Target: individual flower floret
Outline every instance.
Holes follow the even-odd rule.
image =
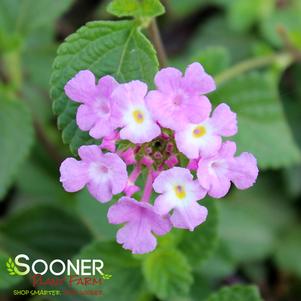
[[[73,192],[81,190],[86,185],[92,196],[101,202],[107,202],[111,200],[112,196],[123,191],[127,183],[128,176],[127,175],[126,165],[117,154],[109,153],[103,154],[100,148],[95,145],[90,145],[88,146],[81,146],[78,151],[81,160],[80,161],[73,158],[68,158],[63,161],[60,168],[61,175],[60,180],[63,184],[64,189],[69,192]]]
[[[80,129],[84,131],[89,131],[90,136],[96,139],[99,139],[105,136],[113,135],[115,127],[112,121],[112,107],[111,94],[118,84],[112,76],[105,76],[100,79],[97,84],[94,74],[88,70],[84,70],[77,73],[65,86],[65,93],[73,101],[82,103],[77,110],[76,120]]]
[[[229,106],[225,104],[221,104],[216,107],[212,114],[212,117],[207,119],[201,123],[197,124],[188,123],[182,130],[176,132],[175,138],[178,149],[190,159],[196,159],[202,156],[206,157],[212,155],[219,150],[222,143],[222,136],[228,137],[237,134],[237,123],[236,114],[231,111]]]
[[[171,217],[171,221],[174,227],[189,229],[191,232],[197,226],[205,221],[207,216],[207,209],[203,206],[200,205],[196,202],[201,199],[206,195],[206,191],[199,184],[197,180],[193,180],[193,177],[189,170],[181,167],[174,167],[174,168],[161,172],[154,182],[153,185],[154,190],[162,195],[158,196],[154,205],[155,209],[159,214],[164,215],[173,210],[173,213]]]
[[[160,124],[162,126],[174,130],[178,130],[182,128],[188,123],[197,123],[201,122],[208,117],[211,110],[211,104],[207,97],[203,95],[212,91],[215,89],[215,84],[213,78],[207,74],[199,63],[194,63],[187,67],[184,77],[179,70],[170,67],[160,70],[155,77],[155,82],[157,90],[149,92],[146,98],[147,105],[154,117]]]
[[[258,175],[258,171],[256,159],[251,153],[244,152],[239,157],[234,157],[236,150],[236,144],[231,141],[226,141],[221,147],[218,153],[208,158],[200,159],[197,172],[198,179],[201,186],[208,191],[208,193],[211,197],[220,198],[226,195],[230,188],[231,182],[239,189],[246,189],[252,186],[255,182]]]
[[[108,219],[111,224],[125,224],[117,233],[117,242],[123,245],[124,248],[130,250],[135,254],[141,254],[151,252],[156,248],[157,242],[153,233],[157,235],[163,235],[169,232],[172,227],[168,217],[169,216],[163,217],[154,212],[153,206],[146,202],[139,202],[132,198],[126,197],[122,197],[117,203],[110,207],[108,214]]]
[[[136,80],[128,83],[119,85],[113,92],[112,96],[114,103],[114,111],[115,121],[118,126],[122,128],[120,132],[120,139],[126,139],[134,143],[143,143],[148,142],[160,135],[161,131],[160,128],[153,119],[151,114],[146,107],[144,98],[147,92],[147,85],[140,81]]]

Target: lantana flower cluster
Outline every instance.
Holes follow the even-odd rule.
[[[192,231],[206,220],[208,212],[207,208],[198,203],[207,195],[216,198],[220,198],[226,195],[230,188],[231,182],[239,189],[246,189],[253,185],[258,175],[257,161],[251,153],[245,152],[235,157],[236,145],[233,141],[224,141],[224,137],[230,137],[237,133],[237,117],[227,104],[222,103],[213,110],[211,103],[206,95],[214,90],[216,86],[213,78],[205,72],[201,64],[193,63],[187,67],[185,74],[174,68],[164,68],[155,75],[154,82],[157,89],[149,91],[147,85],[143,81],[135,80],[125,83],[119,83],[111,76],[105,76],[96,81],[94,74],[88,70],[79,71],[65,86],[65,93],[71,100],[79,103],[76,118],[77,125],[83,131],[89,131],[90,136],[101,141],[100,145],[83,145],[78,150],[79,159],[67,158],[60,167],[61,181],[65,190],[69,192],[79,191],[86,186],[91,195],[101,203],[109,202],[113,196],[122,194],[118,201],[108,209],[108,221],[112,224],[123,224],[117,233],[117,242],[134,253],[141,254],[155,250],[157,243],[156,236],[164,235],[174,227]],[[179,164],[183,157],[187,157],[186,164]],[[144,179],[143,185],[136,183]]]

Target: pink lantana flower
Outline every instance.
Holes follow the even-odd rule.
[[[199,205],[197,201],[204,198],[206,194],[206,191],[199,184],[197,180],[193,180],[193,177],[189,170],[181,167],[174,167],[166,171],[162,171],[153,183],[153,187],[156,192],[161,194],[155,201],[154,206],[157,213],[161,215],[164,215],[173,210],[171,221],[174,227],[188,229],[192,232],[195,227],[199,225],[205,221],[207,216],[207,209],[203,206]]]
[[[88,70],[79,71],[71,80],[69,80],[65,86],[65,93],[70,99],[76,102],[82,103],[77,110],[76,121],[80,129],[84,131],[89,131],[90,136],[96,139],[99,139],[113,134],[116,127],[112,121],[112,105],[111,94],[118,84],[112,76],[105,76],[100,79],[97,84],[94,74]]]
[[[63,161],[60,168],[60,173],[61,175],[60,180],[62,183],[65,190],[69,192],[73,192],[81,190],[85,185],[92,196],[101,202],[107,202],[111,200],[112,196],[122,192],[126,186],[128,178],[127,174],[126,165],[117,154],[109,153],[104,154],[98,146],[94,145],[90,145],[88,146],[81,146],[78,151],[81,160],[77,160],[73,158],[68,158]]]
[[[121,128],[120,133],[120,138],[125,139],[138,144],[149,142],[161,134],[160,126],[155,122],[145,104],[145,100],[144,99],[147,92],[147,85],[140,81],[136,80],[128,83],[119,85],[113,92],[112,96],[114,103],[114,115],[116,124]]]
[[[157,242],[156,238],[154,234],[161,236],[169,232],[172,227],[168,217],[163,217],[154,212],[153,206],[146,202],[139,202],[132,198],[126,197],[122,197],[117,203],[110,207],[108,214],[108,219],[111,224],[125,224],[117,233],[117,242],[123,245],[123,248],[131,250],[135,254],[142,254],[150,252],[156,248]]]
[[[197,123],[201,122],[208,117],[211,110],[211,104],[207,97],[203,95],[212,91],[215,89],[215,83],[212,77],[205,72],[201,64],[197,63],[194,63],[187,67],[184,77],[179,70],[170,67],[160,70],[155,77],[155,82],[157,90],[149,92],[146,98],[147,105],[154,117],[160,124],[162,126],[174,130],[182,129],[187,123]]]
[[[196,159],[203,156],[207,157],[212,155],[218,151],[222,143],[222,136],[228,137],[237,134],[237,123],[236,114],[231,111],[229,106],[223,103],[217,106],[213,112],[212,117],[207,119],[201,123],[197,124],[188,123],[182,130],[175,132],[175,138],[178,149],[190,159]]]
[[[255,182],[258,175],[258,171],[256,158],[250,153],[244,151],[239,157],[234,157],[236,150],[236,144],[231,141],[226,141],[222,146],[218,153],[208,158],[200,159],[197,172],[198,180],[201,186],[208,191],[208,193],[211,197],[220,198],[226,195],[230,188],[231,182],[239,189],[246,189],[252,186]]]

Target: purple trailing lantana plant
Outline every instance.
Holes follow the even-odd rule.
[[[217,199],[226,195],[230,188],[231,182],[239,189],[246,189],[252,186],[256,180],[258,173],[256,158],[250,153],[244,152],[235,158],[236,144],[231,141],[223,141],[223,137],[229,137],[237,134],[237,118],[228,105],[222,103],[213,110],[210,101],[206,95],[216,89],[214,78],[207,74],[199,63],[194,63],[187,67],[185,74],[174,68],[164,68],[157,73],[154,80],[157,89],[149,92],[146,84],[138,80],[120,84],[112,76],[104,76],[97,82],[92,72],[85,70],[79,72],[65,85],[65,93],[73,101],[81,103],[77,111],[76,119],[78,127],[84,131],[88,131],[91,137],[102,140],[100,145],[81,146],[78,151],[80,159],[68,158],[62,163],[60,170],[62,183],[66,191],[75,192],[86,186],[91,195],[101,202],[109,202],[114,195],[125,194],[108,209],[108,221],[113,224],[124,224],[117,234],[117,242],[137,255],[150,252],[156,248],[157,243],[155,235],[163,235],[169,232],[172,227],[193,230],[207,219],[208,210],[198,202],[208,195]],[[147,175],[141,199],[134,199],[140,189],[136,182],[146,169]],[[180,156],[185,156],[190,160],[186,167],[179,166]],[[123,139],[129,141],[126,148],[116,148]],[[157,195],[153,202],[151,195]],[[129,177],[127,169],[132,169]]]

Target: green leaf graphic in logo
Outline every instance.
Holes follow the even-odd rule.
[[[111,278],[113,276],[110,274],[106,274],[104,273],[101,275],[104,280],[107,280]]]
[[[9,258],[7,262],[6,263],[6,267],[9,274],[9,275],[13,276],[18,275],[22,275],[22,274],[17,268],[15,265],[14,260],[13,262],[12,258]]]

